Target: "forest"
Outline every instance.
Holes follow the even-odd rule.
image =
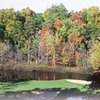
[[[45,10],[44,13],[36,13],[28,7],[23,9],[20,11],[15,11],[13,8],[9,9],[1,9],[0,12],[0,69],[3,70],[10,70],[15,68],[17,70],[31,70],[31,67],[36,67],[36,65],[41,71],[40,67],[47,68],[54,68],[54,70],[59,70],[60,73],[62,67],[63,68],[69,68],[73,69],[79,68],[79,72],[81,71],[80,68],[86,69],[89,72],[94,71],[92,72],[99,71],[100,71],[100,11],[98,7],[94,6],[86,9],[87,8],[80,10],[82,11],[76,12],[72,11],[70,12],[65,8],[63,4],[59,4],[61,5],[52,5],[52,7]],[[1,75],[3,73],[1,72],[0,72]]]

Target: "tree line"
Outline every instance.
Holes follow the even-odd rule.
[[[4,55],[8,53],[11,57],[8,56],[8,58],[7,62],[10,59],[14,59],[17,61],[26,61],[29,65],[32,61],[36,63],[36,65],[40,64],[49,65],[49,64],[54,67],[57,65],[72,66],[78,66],[89,67],[92,63],[92,66],[96,68],[100,66],[100,55],[99,57],[100,51],[100,12],[99,8],[94,6],[87,9],[84,9],[78,12],[73,12],[75,11],[68,12],[66,8],[65,8],[63,4],[59,4],[61,5],[53,5],[52,7],[45,10],[44,13],[36,13],[28,7],[23,9],[20,11],[16,11],[13,9],[1,9],[0,12],[0,58],[1,64],[3,60],[4,61]],[[7,58],[7,57],[5,57],[6,60]]]

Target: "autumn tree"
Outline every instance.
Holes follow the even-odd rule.
[[[92,65],[93,69],[96,71],[100,66],[100,41],[96,40],[91,50],[90,51],[90,59],[89,60]]]
[[[31,8],[25,8],[27,9],[22,9],[21,14],[21,15],[25,17],[24,30],[25,30],[24,37],[28,40],[26,41],[27,49],[27,55],[28,59],[27,62],[30,63],[31,59],[30,61],[31,57],[30,59],[31,53],[30,49],[31,51],[31,46],[32,36],[36,35],[35,34],[34,28],[35,30],[34,26],[33,21],[35,14],[32,10],[29,9]]]

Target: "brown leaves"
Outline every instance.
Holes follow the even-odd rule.
[[[57,17],[54,23],[54,26],[58,29],[59,28],[61,24],[61,20],[58,18]]]

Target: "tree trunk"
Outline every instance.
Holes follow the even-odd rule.
[[[55,71],[53,74],[53,80],[57,79],[56,78]]]
[[[54,48],[53,55],[53,67],[57,66],[56,65],[55,62],[56,64],[55,58],[56,58],[55,54],[55,50]]]
[[[37,49],[35,49],[35,61],[36,67],[38,64],[38,58],[37,53]]]
[[[46,61],[45,60],[47,66],[48,64],[48,47],[47,50]]]
[[[28,53],[27,51],[28,55],[28,59],[27,60],[28,64],[30,64],[30,49],[31,37],[29,37],[28,42]]]

